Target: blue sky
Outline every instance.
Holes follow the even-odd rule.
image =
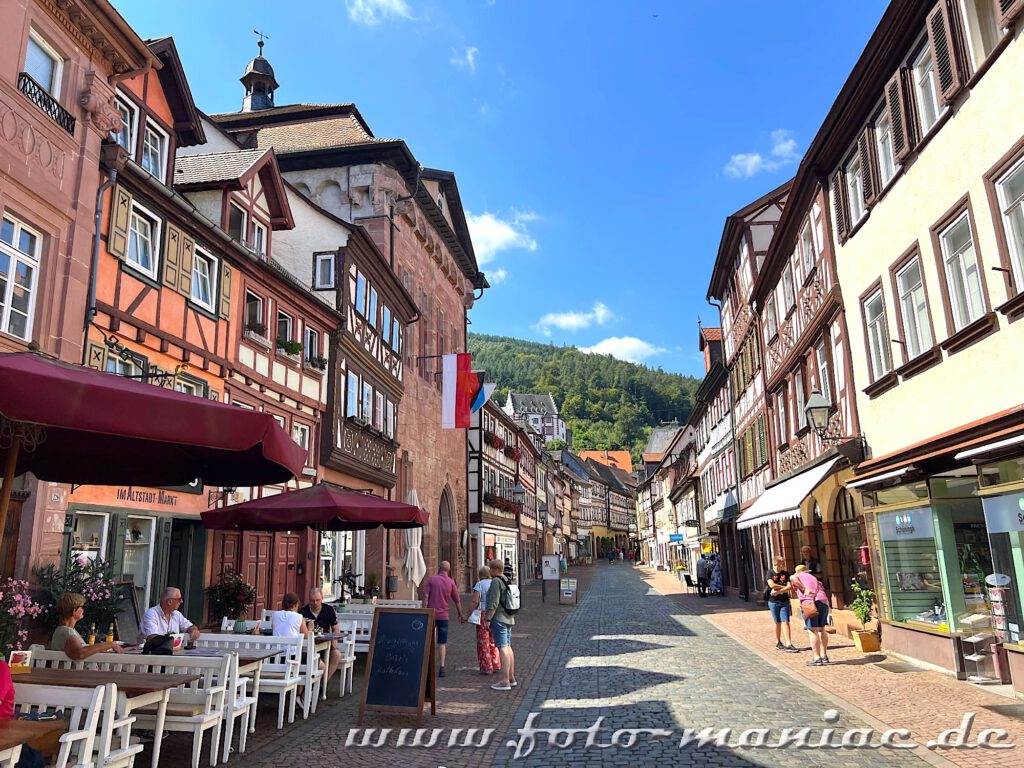
[[[377,137],[404,138],[423,166],[455,171],[481,266],[494,286],[471,312],[472,330],[594,349],[669,370],[702,376],[695,326],[717,324],[717,311],[705,303],[707,284],[725,217],[789,178],[885,9],[883,0],[838,3],[805,1],[724,3],[692,0],[333,0],[329,2],[239,2],[114,0],[119,10],[143,37],[174,36],[198,106],[206,112],[235,111],[243,98],[238,78],[256,51],[254,28],[270,35],[265,51],[280,81],[277,104],[355,102]]]

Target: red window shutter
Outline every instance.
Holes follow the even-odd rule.
[[[873,128],[868,126],[858,139],[858,151],[861,168],[863,197],[866,206],[871,206],[877,197],[880,185],[876,168],[873,134]]]
[[[848,235],[849,227],[842,170],[838,170],[833,176],[832,181],[832,195],[834,204],[836,219],[835,226],[841,242],[845,241]]]
[[[953,25],[948,5],[946,0],[940,0],[928,15],[926,23],[930,48],[941,97],[943,103],[950,103],[963,86],[960,68],[953,39]]]
[[[898,70],[886,85],[885,94],[885,99],[891,126],[893,150],[896,162],[901,163],[906,159],[912,148],[912,123],[909,119],[903,74],[902,70]]]
[[[994,0],[995,6],[1000,28],[1009,28],[1014,22],[1024,11],[1024,0]]]

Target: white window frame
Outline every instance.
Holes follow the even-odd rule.
[[[237,239],[236,241],[243,245],[248,231],[248,224],[249,218],[248,213],[244,208],[232,202],[229,203],[228,222],[228,233],[231,234],[231,211],[234,210],[241,214],[242,217]]]
[[[397,317],[393,317],[392,320],[393,329],[392,330],[391,347],[396,353],[401,354],[402,350],[402,344],[403,328]]]
[[[859,152],[855,149],[844,164],[843,171],[844,183],[851,229],[863,218],[866,213],[864,197],[863,176],[864,170],[861,165]]]
[[[346,378],[346,409],[345,413],[346,417],[352,417],[358,419],[361,401],[361,390],[359,376],[352,371],[348,371]]]
[[[968,46],[968,52],[975,69],[985,62],[1006,32],[999,27],[998,19],[995,15],[995,8],[992,0],[960,0],[959,9],[966,28],[964,36]],[[990,22],[988,30],[984,30],[985,22],[978,17],[979,8],[987,15],[985,21]],[[994,32],[995,36],[994,40],[985,40],[986,32],[990,34]]]
[[[796,409],[797,431],[804,429],[807,425],[805,409],[806,400],[806,396],[802,369],[797,369],[794,374],[795,407]]]
[[[876,154],[878,161],[880,188],[884,189],[895,176],[900,166],[896,160],[892,140],[892,128],[888,110],[883,107],[873,122],[873,134]]]
[[[353,302],[356,312],[361,316],[366,317],[366,299],[368,286],[368,282],[365,276],[361,272],[357,270],[355,292],[353,298]]]
[[[389,439],[393,439],[395,435],[395,422],[396,408],[394,403],[389,398],[386,402],[385,428],[384,433]]]
[[[967,211],[965,210],[939,234],[939,240],[942,253],[946,284],[954,326],[954,331],[958,331],[982,317],[986,311],[984,289],[981,280],[981,266],[978,259],[975,237]],[[949,237],[954,229],[965,224],[969,235],[969,244],[957,251],[952,252],[949,247]],[[978,303],[977,312],[972,311],[969,286],[972,276],[972,266],[965,263],[964,256],[969,250],[973,261],[973,278],[976,282]],[[954,276],[958,277],[964,290],[963,297],[956,289],[956,285],[953,280]]]
[[[32,338],[35,310],[36,296],[38,288],[43,235],[12,215],[5,213],[1,219],[13,225],[12,236],[13,243],[19,244],[23,233],[34,237],[34,254],[23,251],[16,245],[11,245],[0,240],[0,251],[7,257],[9,265],[5,286],[0,297],[0,332],[18,338],[28,340]],[[24,337],[12,332],[10,324],[18,266],[31,270],[28,302]]]
[[[931,49],[926,43],[913,61],[911,69],[912,79],[921,135],[925,136],[938,121],[944,112],[945,108],[940,99],[935,73],[935,63],[931,55]],[[929,122],[925,107],[930,107],[930,111],[934,115]]]
[[[157,279],[161,254],[160,247],[162,232],[162,220],[146,207],[133,200],[129,218],[128,247],[125,257],[124,263],[136,271],[147,276],[153,280]],[[140,263],[131,259],[131,244],[135,230],[134,224],[135,220],[140,214],[142,218],[149,220],[151,227],[150,242],[151,268],[147,269]]]
[[[27,64],[28,50],[27,45],[34,42],[46,56],[50,58],[54,66],[51,80],[49,84],[36,81],[58,102],[61,96],[64,58],[54,46],[47,41],[41,34],[34,29],[30,29],[26,49],[26,57],[23,63],[25,72],[35,79],[34,75],[28,71]]]
[[[1018,292],[1024,291],[1024,183],[1022,183],[1022,195],[1012,200],[1007,199],[1006,184],[1010,177],[1020,174],[1024,182],[1024,158],[1022,158],[996,182],[996,187],[1002,222],[1015,283]],[[1014,220],[1016,218],[1016,232]]]
[[[137,106],[119,90],[115,96],[115,107],[122,117],[122,131],[112,135],[117,143],[125,148],[131,158],[135,157],[138,133],[139,111]],[[124,133],[127,128],[126,144],[121,144],[121,138]],[[127,119],[124,118],[127,113]]]
[[[314,266],[314,289],[333,289],[335,286],[335,253],[319,253],[315,255]],[[325,281],[321,279],[322,275],[322,267],[326,262],[329,266],[329,279]]]
[[[294,317],[279,308],[275,320],[275,339],[283,339],[287,341],[292,341],[295,328],[295,322]],[[286,335],[282,335],[280,331],[281,323],[282,319],[286,320],[286,325],[288,331]]]
[[[382,303],[381,306],[381,313],[382,317],[381,324],[381,335],[385,343],[390,346],[390,341],[392,329],[392,324],[391,311],[388,306]]]
[[[784,269],[782,278],[783,288],[783,295],[786,306],[785,313],[788,317],[789,311],[796,305],[796,294],[793,270],[791,264],[787,263]]]
[[[815,353],[817,365],[818,381],[819,392],[826,400],[832,403],[831,392],[831,374],[829,370],[828,361],[826,353],[826,342],[823,340],[818,342],[815,348]]]
[[[304,351],[305,359],[308,363],[313,357],[320,357],[320,333],[315,329],[306,326],[304,334]]]
[[[373,425],[379,432],[383,432],[384,426],[384,420],[385,416],[384,411],[385,398],[381,391],[375,391],[375,405]]]
[[[368,293],[368,304],[367,319],[370,326],[376,328],[378,323],[376,315],[377,315],[378,294],[375,288],[370,287]]]
[[[143,133],[142,149],[139,160],[139,165],[153,176],[162,182],[165,182],[168,161],[169,143],[169,135],[151,120],[147,119]],[[157,173],[146,167],[147,150],[151,133],[157,136],[159,140],[159,167]]]
[[[191,284],[190,295],[192,303],[213,312],[218,298],[217,287],[217,279],[219,262],[216,258],[201,248],[195,247],[193,259],[193,271],[191,277]],[[197,295],[197,289],[201,286],[203,276],[200,271],[203,264],[207,267],[208,272],[206,276],[206,280],[209,297],[208,301]]]
[[[372,423],[373,419],[374,391],[373,384],[364,378],[361,383],[360,419],[363,423],[368,425]]]
[[[867,329],[868,349],[872,381],[876,381],[887,374],[892,370],[892,360],[884,297],[881,289],[878,289],[863,301],[864,321]],[[872,316],[872,309],[877,305],[877,313]]]
[[[266,258],[267,252],[267,238],[268,230],[266,226],[253,218],[252,225],[252,240],[250,250],[256,254],[260,258]]]
[[[202,390],[202,385],[197,381],[190,379],[176,378],[174,382],[174,391],[198,397],[206,397]]]
[[[137,359],[133,359],[125,360],[119,357],[111,355],[107,357],[105,365],[105,371],[115,375],[128,377],[141,375],[143,372],[142,367]]]
[[[264,326],[264,336],[266,332],[266,319],[265,315],[266,301],[263,297],[251,290],[247,289],[245,293],[245,323],[247,326],[254,323],[257,323]],[[249,312],[250,298],[255,299],[258,304],[259,310],[259,317],[254,320],[249,317]]]
[[[800,233],[800,248],[804,269],[804,277],[809,276],[815,265],[817,259],[816,246],[815,246],[811,220],[809,219],[805,221]]]
[[[923,282],[923,271],[920,258],[916,256],[896,271],[895,279],[908,361],[929,350],[933,343],[929,321],[927,300]],[[905,278],[913,267],[917,269],[918,276],[917,283],[905,287]]]
[[[778,329],[778,318],[775,295],[774,292],[767,297],[765,307],[766,321],[768,333],[768,342],[777,335]]]
[[[311,466],[310,455],[310,440],[312,431],[309,425],[293,420],[292,424],[291,435],[294,442],[306,451],[305,466]]]

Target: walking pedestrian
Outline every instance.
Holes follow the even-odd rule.
[[[502,573],[503,567],[500,560],[492,560],[489,564],[491,580],[487,598],[485,619],[489,622],[495,645],[499,653],[501,666],[499,671],[500,679],[490,687],[495,690],[510,690],[519,684],[515,677],[514,654],[511,644],[512,631],[515,621],[514,615],[509,612],[508,597],[512,586]]]
[[[624,550],[620,549],[619,548],[618,554],[619,560],[620,562],[624,562],[625,558],[624,554]]]
[[[721,562],[717,555],[713,554],[711,557],[712,562],[710,578],[710,590],[713,595],[721,595],[724,593],[721,570]]]
[[[567,573],[568,565],[568,561],[563,553],[560,558],[560,563],[561,573],[563,574]]]
[[[703,598],[706,594],[709,581],[710,569],[711,564],[707,557],[702,553],[696,564],[696,572],[698,592],[699,596]]]
[[[492,674],[500,669],[500,658],[488,623],[483,618],[486,608],[487,595],[491,584],[490,568],[483,565],[478,571],[478,580],[473,589],[473,601],[470,607],[470,622],[476,625],[478,666],[480,674],[488,675]]]
[[[825,591],[820,581],[810,573],[806,565],[801,564],[795,567],[795,572],[790,581],[800,601],[800,607],[805,619],[805,627],[810,638],[813,658],[808,662],[808,666],[821,666],[829,663],[828,652],[828,636],[826,629],[829,607]]]
[[[449,624],[450,603],[455,602],[460,622],[465,623],[458,587],[450,576],[450,562],[441,561],[438,573],[426,580],[421,587],[420,595],[424,602],[424,607],[435,609],[435,621],[439,668],[438,677],[444,677],[446,673],[445,663]]]
[[[777,649],[793,653],[800,651],[792,645],[791,627],[790,623],[792,587],[790,583],[790,574],[785,567],[785,559],[780,556],[774,559],[774,569],[768,571],[767,578],[768,605],[774,623]]]
[[[610,549],[609,549],[607,553],[607,556],[609,564],[613,564],[615,555],[614,550]]]

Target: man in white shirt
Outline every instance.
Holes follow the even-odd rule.
[[[200,630],[180,613],[178,609],[182,601],[180,590],[174,587],[167,587],[164,591],[159,604],[148,609],[143,615],[138,640],[139,644],[144,644],[150,637],[167,634],[188,633],[191,640],[195,641],[199,636]]]

